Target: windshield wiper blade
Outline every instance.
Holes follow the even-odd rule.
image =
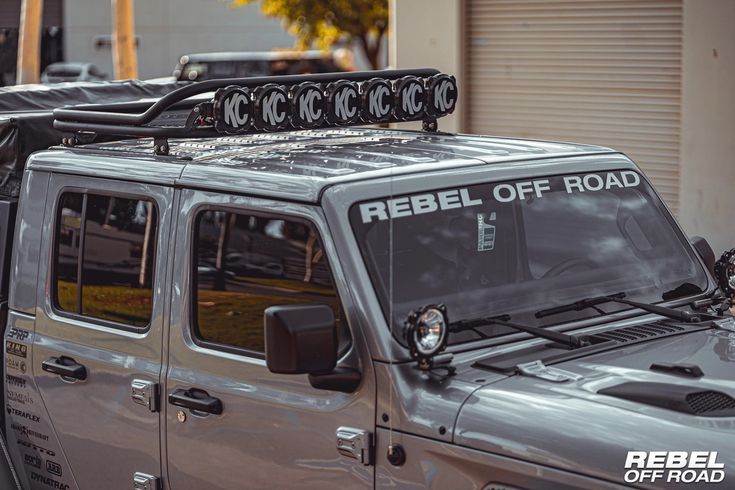
[[[682,310],[629,300],[625,299],[626,294],[621,292],[613,295],[592,297],[583,299],[569,304],[559,306],[541,310],[535,313],[535,318],[541,318],[558,314],[570,311],[579,311],[602,304],[611,302],[629,305],[641,309],[650,313],[657,314],[678,321],[686,323],[697,323],[703,320],[701,316],[686,310]]]
[[[475,330],[480,327],[496,324],[529,333],[536,337],[543,338],[573,348],[583,347],[590,344],[586,337],[581,337],[536,327],[510,322],[510,315],[500,315],[500,316],[477,318],[457,321],[450,324],[450,331],[455,332],[459,332],[469,330]],[[483,335],[480,331],[476,333]]]

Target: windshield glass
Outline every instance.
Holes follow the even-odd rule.
[[[399,333],[408,314],[423,305],[444,303],[451,321],[509,313],[516,322],[538,326],[601,315],[593,308],[538,320],[535,311],[588,297],[626,292],[627,298],[645,302],[659,302],[702,292],[707,286],[706,275],[658,197],[639,175],[632,171],[615,171],[481,184],[367,201],[351,206],[350,220],[386,319],[392,315],[393,329]],[[450,345],[482,338],[474,331],[449,334]],[[487,337],[515,332],[507,327],[492,325],[478,329]],[[608,313],[630,307],[608,303],[600,308]]]

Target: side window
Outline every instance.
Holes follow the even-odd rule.
[[[68,192],[62,194],[58,208],[55,245],[54,284],[54,304],[61,311],[114,322],[134,327],[146,327],[150,321],[152,308],[152,291],[157,221],[156,208],[152,201],[103,195]]]
[[[195,334],[201,340],[260,353],[264,353],[263,312],[267,307],[275,305],[321,303],[331,305],[340,325],[340,303],[332,281],[329,267],[316,230],[308,222],[217,211],[204,211],[197,217],[195,235],[196,278],[194,283],[195,297]]]

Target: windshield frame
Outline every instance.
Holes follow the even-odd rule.
[[[402,329],[390,322],[382,308],[359,246],[348,215],[352,205],[371,199],[378,200],[392,195],[396,196],[477,184],[530,179],[538,177],[551,177],[586,172],[607,172],[631,170],[639,174],[642,181],[651,187],[653,196],[661,205],[663,216],[704,273],[707,283],[704,292],[667,301],[656,303],[672,307],[681,306],[711,295],[716,287],[706,266],[689,241],[668,207],[655,188],[638,167],[622,154],[607,152],[597,152],[593,154],[575,156],[529,157],[513,161],[488,165],[468,165],[463,168],[443,169],[418,173],[397,172],[391,178],[391,170],[384,170],[380,178],[349,183],[349,192],[344,192],[344,186],[330,187],[322,194],[322,203],[328,222],[338,222],[339,226],[329,226],[333,231],[338,248],[349,251],[345,254],[340,254],[347,268],[351,269],[349,276],[355,286],[355,293],[362,296],[360,303],[373,333],[368,334],[377,336],[376,347],[382,353],[377,357],[390,358],[405,358],[405,343]],[[548,323],[544,328],[565,332],[649,314],[634,308],[611,312],[606,315]],[[447,352],[463,352],[531,339],[529,334],[519,332],[506,334],[486,339],[479,339],[449,346]]]

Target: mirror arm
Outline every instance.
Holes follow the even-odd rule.
[[[345,367],[336,367],[333,371],[323,374],[308,374],[310,384],[315,388],[341,392],[346,393],[352,393],[356,391],[361,381],[361,373],[356,369]]]

